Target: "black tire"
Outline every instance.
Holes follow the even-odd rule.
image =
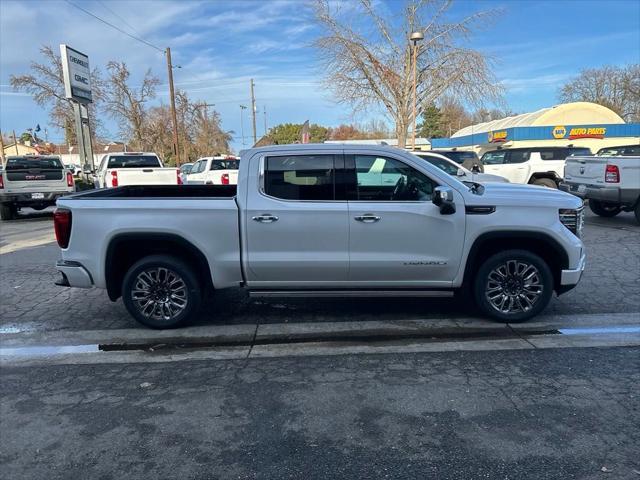
[[[608,218],[613,217],[619,214],[622,210],[619,205],[602,202],[595,200],[590,199],[588,203],[591,211],[595,214],[599,216]]]
[[[200,282],[193,269],[180,259],[167,255],[152,255],[143,258],[134,264],[126,273],[123,281],[122,290],[123,303],[130,314],[139,322],[151,328],[160,329],[176,328],[188,322],[198,311],[201,303],[202,293]],[[167,305],[168,282],[175,286],[176,281],[171,278],[178,278],[180,283],[174,289],[174,299],[172,305]],[[140,289],[145,284],[141,283],[145,280],[157,280],[148,290],[149,296]],[[142,308],[142,302],[148,299],[152,302],[146,310]],[[141,280],[138,276],[146,272],[146,276]],[[185,303],[181,310],[177,304]],[[168,310],[171,315],[164,315]],[[163,299],[158,296],[166,295]],[[172,276],[165,272],[170,272]],[[161,316],[166,318],[157,318]]]
[[[552,272],[546,262],[537,255],[525,250],[508,250],[494,255],[487,259],[479,268],[474,279],[474,298],[477,305],[484,314],[499,322],[506,323],[517,323],[525,321],[539,314],[548,304],[551,298],[554,284]],[[505,308],[514,307],[514,311],[502,311],[489,300],[491,285],[494,285],[496,303],[507,297]],[[498,274],[493,272],[505,266],[508,268],[504,286],[499,286],[495,280]],[[528,285],[527,290],[523,290],[524,281],[532,272],[535,276]],[[532,267],[525,270],[521,265]],[[522,276],[518,276],[518,270],[522,272]],[[538,294],[530,293],[539,290]]]
[[[636,220],[640,225],[640,202],[639,200],[635,207],[634,212]]]
[[[553,180],[548,178],[541,178],[533,180],[532,184],[549,188],[557,189],[558,187],[557,183]]]
[[[41,211],[47,208],[49,206],[47,205],[32,205],[31,208],[37,211]]]
[[[12,220],[16,217],[17,211],[13,206],[9,205],[1,204],[0,207],[0,219],[3,220]]]

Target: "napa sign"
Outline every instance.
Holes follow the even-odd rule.
[[[606,136],[607,128],[605,127],[573,127],[569,129],[563,126],[555,126],[552,131],[552,136],[556,139],[561,139],[568,138],[569,140],[590,138],[595,139],[602,139]]]

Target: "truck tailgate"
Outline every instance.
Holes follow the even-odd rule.
[[[106,175],[107,182],[112,176],[112,172],[117,172],[118,186],[137,185],[174,185],[178,183],[178,175],[175,168],[123,168],[117,169],[107,170]]]
[[[573,183],[578,183],[588,185],[605,184],[605,173],[608,157],[593,157],[595,156],[585,157],[576,156],[567,158],[565,166],[565,172],[564,177],[566,181]]]
[[[9,193],[34,192],[50,192],[73,191],[73,188],[68,188],[64,169],[21,169],[19,170],[9,170],[5,172],[5,181],[4,192]]]

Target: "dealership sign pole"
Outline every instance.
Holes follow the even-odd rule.
[[[92,147],[88,110],[88,104],[92,102],[92,97],[89,62],[88,56],[62,43],[60,47],[65,91],[65,95],[73,104],[76,125],[77,139],[81,163],[84,170],[90,164],[91,171],[95,173],[95,165]]]

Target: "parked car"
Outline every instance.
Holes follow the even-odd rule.
[[[514,148],[502,149],[486,152],[481,159],[485,172],[506,177],[511,183],[530,184],[551,188],[557,188],[564,175],[565,161],[567,157],[578,155],[591,155],[591,151],[587,148],[579,147],[528,147],[526,148]]]
[[[640,145],[637,144],[633,145],[627,145],[623,146],[607,147],[599,149],[595,156],[640,156]]]
[[[588,199],[589,208],[596,214],[603,217],[614,217],[622,211],[634,211],[636,219],[640,224],[640,155],[634,156],[585,156],[568,158],[565,170],[565,180],[560,185],[560,189],[584,199]]]
[[[26,156],[7,156],[5,168],[0,171],[0,219],[5,220],[12,220],[21,208],[28,207],[41,210],[55,204],[57,198],[74,192],[74,180],[72,172],[66,169],[58,156],[24,155]]]
[[[484,167],[478,156],[475,152],[471,151],[458,150],[454,148],[455,149],[444,149],[432,150],[433,153],[437,153],[443,155],[456,163],[473,172],[484,172]]]
[[[108,154],[103,156],[95,176],[96,188],[108,188],[131,185],[146,185],[181,184],[180,170],[172,167],[165,168],[156,153],[128,152],[122,152]]]
[[[450,175],[455,176],[462,182],[475,182],[484,183],[489,182],[508,183],[508,180],[497,175],[478,173],[471,171],[435,151],[429,152],[424,152],[414,151],[413,154],[427,161],[444,171]]]
[[[237,185],[238,171],[240,159],[235,156],[216,156],[214,157],[205,157],[200,159],[195,162],[187,178],[187,183],[192,184],[223,185]]]
[[[61,286],[104,288],[113,302],[121,296],[130,314],[144,325],[156,328],[176,327],[194,316],[206,291],[243,286],[254,296],[451,296],[457,292],[466,301],[474,301],[481,312],[502,322],[521,322],[543,311],[554,291],[560,294],[576,286],[586,265],[582,239],[582,200],[566,193],[529,186],[491,183],[466,185],[429,163],[399,149],[382,146],[313,144],[262,147],[243,151],[237,186],[208,186],[204,185],[125,187],[81,193],[59,200],[53,223],[62,258],[55,267],[62,273]],[[387,183],[388,177],[368,175],[382,158],[385,172],[397,174],[396,183]]]
[[[79,176],[83,171],[83,170],[80,165],[71,163],[73,164],[70,164],[66,165],[66,168],[70,171],[71,171],[74,176]]]
[[[194,164],[192,163],[185,163],[180,166],[180,177],[183,184],[187,184],[187,177],[191,170]]]

